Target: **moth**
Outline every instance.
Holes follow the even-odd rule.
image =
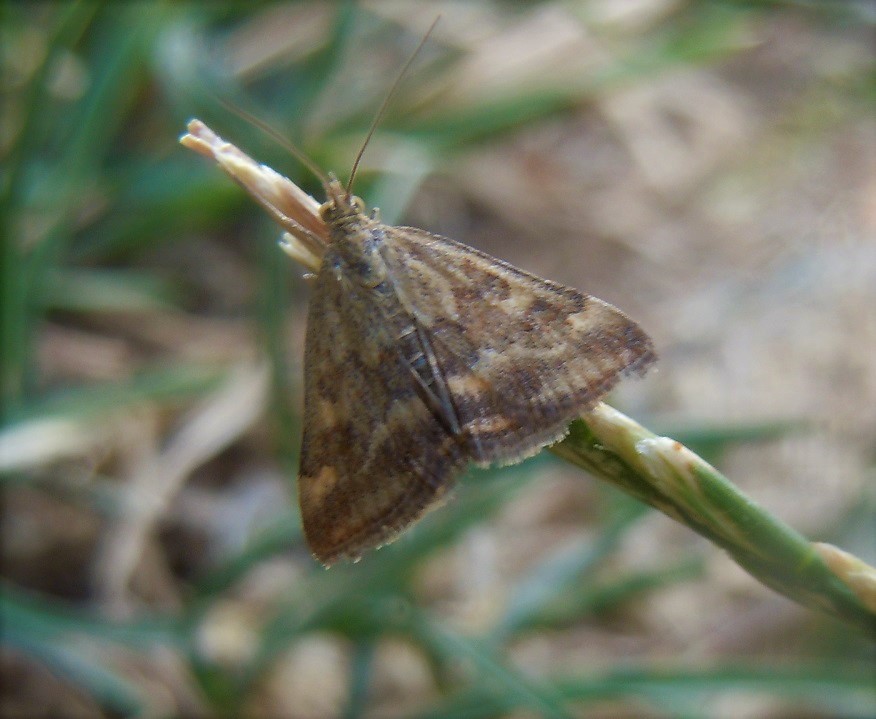
[[[641,371],[655,358],[649,337],[623,313],[603,301],[537,277],[458,242],[414,228],[386,226],[364,214],[362,203],[334,181],[320,210],[331,236],[312,291],[306,332],[304,416],[299,495],[305,534],[316,557],[327,563],[389,541],[447,493],[460,471],[469,464],[516,463],[564,437],[570,421],[590,408],[615,385],[622,373]]]
[[[322,179],[327,198],[321,205],[287,179],[252,160],[193,119],[182,143],[212,158],[255,197],[286,230],[284,249],[315,272],[308,313],[304,358],[304,416],[298,488],[304,534],[314,556],[327,566],[341,559],[358,559],[364,551],[390,542],[448,494],[466,465],[514,464],[563,438],[571,421],[591,409],[625,374],[643,373],[656,358],[651,338],[623,312],[602,300],[536,276],[461,243],[417,228],[387,226],[332,175]]]

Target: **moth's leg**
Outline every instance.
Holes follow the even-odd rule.
[[[420,396],[450,434],[457,435],[461,434],[461,426],[456,408],[452,401],[448,387],[427,334],[417,323],[411,323],[398,336],[398,347],[404,363],[411,373]]]

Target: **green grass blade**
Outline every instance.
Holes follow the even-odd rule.
[[[573,424],[569,437],[550,449],[557,455],[609,482],[687,526],[727,551],[737,563],[762,582],[790,599],[810,607],[827,611],[866,630],[871,636],[876,637],[876,610],[855,593],[855,588],[828,567],[817,547],[747,497],[714,468],[678,442],[654,434],[605,404]],[[876,571],[869,569],[871,576],[876,576]]]

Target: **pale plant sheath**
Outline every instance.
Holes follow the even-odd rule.
[[[603,402],[572,425],[569,435],[550,449],[553,453],[614,485],[702,535],[729,553],[740,566],[772,589],[801,604],[826,611],[873,634],[876,630],[876,569],[844,551],[824,543],[812,543],[744,495],[717,470],[687,448],[670,438],[657,436]],[[259,164],[197,120],[192,120],[180,143],[214,160],[228,175],[246,189],[284,230],[280,246],[287,254],[313,272],[318,271],[329,233],[319,213],[320,203],[266,165]]]

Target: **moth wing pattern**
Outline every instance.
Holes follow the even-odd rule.
[[[656,358],[651,340],[641,328],[613,305],[528,273],[466,245],[417,228],[387,228],[387,260],[401,298],[428,335],[468,444],[469,459],[482,464],[515,462],[564,437],[571,420],[594,406],[627,373],[642,373]]]
[[[445,424],[423,401],[391,329],[368,310],[371,299],[361,286],[336,273],[329,253],[316,279],[309,308],[305,349],[304,423],[298,489],[304,532],[314,556],[327,565],[339,559],[356,559],[364,550],[387,543],[443,497],[453,486],[454,479],[468,461],[455,437],[447,432]]]

